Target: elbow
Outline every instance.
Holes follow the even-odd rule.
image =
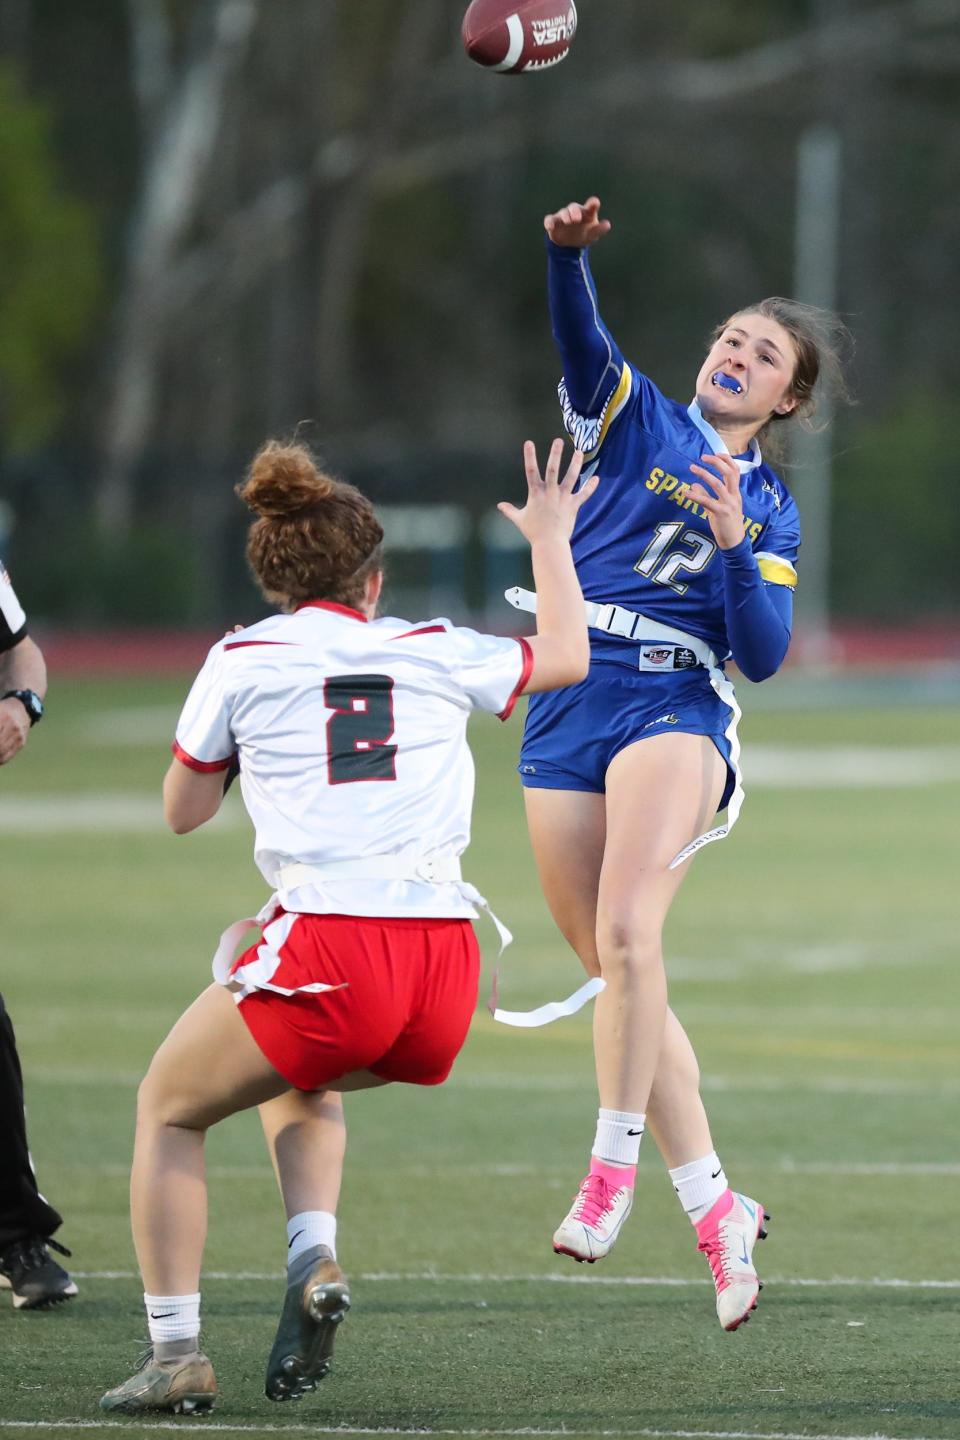
[[[567,685],[578,684],[587,678],[590,664],[590,652],[589,641],[584,637],[583,643],[572,650],[568,658],[568,675],[563,683]]]
[[[761,683],[776,674],[780,668],[786,654],[786,645],[776,656],[763,656],[735,657],[739,669],[746,679],[752,683]]]
[[[193,818],[180,813],[172,807],[165,807],[164,816],[168,828],[176,835],[186,834],[195,829],[200,822]]]
[[[739,669],[746,679],[752,683],[760,683],[772,677],[780,666],[766,667],[760,667],[755,665],[739,664]]]
[[[174,786],[165,787],[163,798],[163,814],[166,825],[176,835],[187,834],[202,824],[209,816],[196,802],[196,798],[176,793]]]

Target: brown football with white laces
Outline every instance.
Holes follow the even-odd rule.
[[[559,64],[567,56],[577,30],[577,12],[574,0],[472,0],[463,19],[462,40],[468,56],[480,66],[503,73],[535,73]]]

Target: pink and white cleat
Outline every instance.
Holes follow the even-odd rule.
[[[569,1212],[553,1236],[553,1248],[556,1253],[568,1255],[580,1262],[593,1263],[611,1250],[631,1209],[633,1201],[633,1188],[626,1184],[615,1188],[601,1174],[591,1173],[582,1182]]]
[[[756,1240],[766,1238],[765,1223],[769,1218],[759,1203],[729,1188],[716,1202],[708,1213],[695,1227],[698,1237],[698,1249],[706,1255],[712,1271],[717,1295],[717,1315],[724,1330],[733,1331],[748,1320],[752,1311],[756,1309],[760,1285],[751,1257]]]

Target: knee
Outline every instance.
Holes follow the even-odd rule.
[[[158,1084],[152,1066],[138,1087],[137,1096],[136,1117],[138,1127],[164,1124],[162,1117],[164,1109],[162,1087]]]
[[[156,1066],[152,1065],[138,1088],[136,1117],[138,1128],[160,1128],[164,1126],[175,1126],[195,1128],[187,1124],[184,1118],[186,1107],[177,1087],[170,1084]]]
[[[597,927],[597,948],[604,977],[640,978],[662,967],[661,939],[659,927],[653,927],[634,917],[615,914],[605,918]]]

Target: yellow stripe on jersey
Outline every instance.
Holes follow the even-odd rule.
[[[562,408],[565,428],[576,446],[591,462],[599,451],[613,422],[623,410],[632,392],[632,375],[628,365],[624,365],[618,383],[598,416],[585,416],[575,409],[568,395],[564,378],[559,382],[558,393]]]
[[[595,446],[591,450],[586,458],[592,458],[598,453],[605,439],[611,425],[630,398],[632,387],[632,376],[629,364],[624,363],[620,380],[616,389],[610,397],[604,412],[598,438]]]
[[[756,552],[755,556],[762,577],[765,582],[782,585],[792,589],[796,587],[797,581],[797,573],[793,565],[786,559],[768,552]]]

